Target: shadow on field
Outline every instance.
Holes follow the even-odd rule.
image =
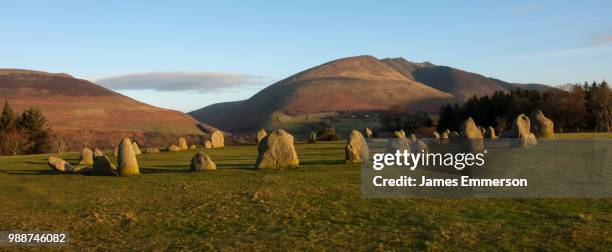
[[[182,173],[191,172],[188,167],[183,166],[179,166],[167,165],[168,166],[163,166],[152,168],[140,167],[140,172],[145,174],[150,173],[148,174],[159,173]]]
[[[2,169],[4,170],[0,170],[0,173],[8,174],[13,175],[58,175],[63,174],[52,170],[41,170],[37,169],[35,170],[31,169],[27,170],[22,169],[14,170],[10,170]]]

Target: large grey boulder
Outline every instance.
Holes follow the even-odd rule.
[[[219,131],[220,130],[216,130],[211,133],[211,135],[210,140],[213,148],[217,148],[225,146],[224,145],[224,137],[223,132]]]
[[[102,153],[100,152],[101,155],[96,155],[94,158],[94,162],[93,166],[92,173],[100,175],[115,175],[117,171],[116,167],[112,164],[108,157],[107,157]]]
[[[548,118],[543,114],[541,110],[537,110],[532,112],[530,120],[531,120],[531,129],[534,134],[538,137],[543,138],[554,138],[554,125],[553,121]]]
[[[356,130],[352,130],[352,131],[348,139],[347,144],[345,148],[345,161],[348,163],[359,163],[368,160],[369,154],[369,149],[363,136],[360,132]]]
[[[80,157],[79,165],[86,165],[84,166],[92,165],[93,163],[93,153],[91,149],[87,148],[83,148],[81,152]]]
[[[207,171],[216,170],[216,165],[212,160],[205,152],[201,151],[200,151],[194,155],[191,161],[190,166],[190,170],[193,171]]]
[[[178,142],[178,146],[180,149],[181,150],[188,150],[189,148],[187,144],[187,142],[185,138],[183,137],[179,137]]]
[[[71,164],[62,159],[58,157],[52,156],[51,155],[48,159],[48,165],[54,170],[61,172],[69,173],[73,172],[73,168]]]
[[[135,176],[140,175],[138,162],[136,158],[131,140],[128,138],[124,138],[121,142],[119,146],[119,155],[117,160],[118,164],[118,176]]]
[[[280,129],[272,132],[265,137],[260,143],[258,147],[258,155],[255,167],[258,169],[276,169],[295,168],[299,167],[299,161],[297,153],[294,146],[294,136]]]
[[[264,129],[260,129],[256,134],[257,144],[259,144],[259,143],[267,134],[266,130]]]
[[[483,152],[485,148],[483,138],[482,131],[477,127],[471,116],[462,123],[461,128],[463,132],[463,137],[460,141],[460,145],[463,152],[471,152],[469,153]]]

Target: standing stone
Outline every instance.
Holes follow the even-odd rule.
[[[309,133],[308,142],[310,144],[316,143],[317,139],[317,133],[315,131],[312,131]]]
[[[414,141],[412,141],[411,148],[414,153],[428,153],[428,148],[427,144],[424,141],[417,139]]]
[[[467,120],[465,120],[461,126],[464,136],[464,138],[460,140],[462,151],[467,152],[474,153],[479,152],[483,152],[485,148],[484,145],[483,136],[481,130],[477,127],[475,123],[470,116]]]
[[[410,134],[409,139],[411,142],[416,142],[417,140],[417,138],[415,134]]]
[[[134,176],[139,175],[139,166],[134,151],[133,146],[129,138],[124,138],[121,142],[119,146],[119,155],[117,160],[118,164],[118,176]]]
[[[257,144],[259,144],[259,143],[267,134],[266,130],[264,129],[260,129],[256,134]]]
[[[201,151],[197,153],[193,156],[193,157],[190,164],[190,170],[193,171],[207,171],[216,170],[216,165],[206,153],[202,151]]]
[[[486,129],[484,137],[488,139],[496,139],[497,137],[495,131],[493,127],[490,127],[486,128]]]
[[[369,139],[373,138],[373,133],[371,129],[370,128],[366,128],[364,129],[365,137]]]
[[[93,163],[93,152],[88,148],[83,148],[81,152],[80,157],[79,165],[92,165]]]
[[[406,138],[406,134],[403,130],[399,130],[394,132],[394,137],[400,139],[404,139]]]
[[[197,147],[195,144],[191,144],[189,147],[190,150],[194,150],[198,148]]]
[[[181,148],[179,146],[172,144],[174,145],[169,146],[168,149],[169,152],[177,152],[181,151]]]
[[[514,121],[512,125],[511,130],[504,134],[505,137],[516,138],[513,142],[513,146],[518,147],[524,147],[537,144],[535,137],[530,131],[531,126],[530,119],[526,116],[524,114],[520,114]]]
[[[117,147],[119,146],[115,147],[113,151],[113,155],[115,158],[118,157],[118,151],[119,147]]]
[[[363,136],[360,132],[356,130],[352,130],[346,145],[345,150],[345,161],[348,163],[359,163],[368,160],[369,153],[369,149]]]
[[[211,138],[210,140],[213,148],[217,148],[225,146],[224,145],[224,137],[223,132],[219,131],[220,130],[216,130],[211,133]]]
[[[151,154],[155,153],[159,153],[160,152],[158,148],[154,148],[150,147],[149,148],[145,148],[145,149],[144,153]]]
[[[51,155],[48,159],[48,165],[54,170],[61,172],[71,172],[73,171],[73,167],[69,163],[62,159],[58,157],[52,156]]]
[[[413,151],[411,147],[412,143],[408,139],[404,138],[390,138],[387,143],[386,148],[386,152],[389,153],[395,153],[399,150],[402,154],[405,151],[409,153]]]
[[[142,153],[137,143],[136,142],[132,142],[132,144],[134,152],[135,155],[139,155],[142,154]]]
[[[179,137],[178,142],[178,146],[180,149],[181,150],[188,150],[189,148],[187,144],[187,142],[185,138],[183,137]]]
[[[204,145],[204,149],[209,149],[213,148],[212,143],[210,140],[205,140]]]
[[[103,153],[99,153],[102,155],[98,155],[94,156],[94,162],[92,171],[94,174],[105,175],[112,175],[116,174],[116,168],[110,161]]]
[[[95,157],[102,156],[104,156],[104,153],[100,150],[96,148],[94,150],[93,156],[95,161]]]
[[[280,129],[272,132],[265,137],[260,143],[258,147],[258,155],[255,167],[258,169],[274,169],[295,168],[299,167],[299,160],[293,144],[294,140],[294,136]]]
[[[440,137],[441,137],[439,133],[435,131],[433,133],[433,139],[435,143],[440,143]]]
[[[445,143],[443,144],[449,143],[449,136],[447,132],[443,132],[443,133],[440,138],[440,143]]]
[[[553,121],[548,118],[543,114],[541,110],[537,110],[532,112],[531,117],[531,123],[532,121],[531,128],[532,130],[535,135],[542,138],[553,138],[554,136],[554,125]]]

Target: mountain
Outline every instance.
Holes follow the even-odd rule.
[[[416,63],[410,62],[402,58],[388,58],[381,60],[394,68],[412,80],[422,83],[431,87],[451,94],[456,98],[462,101],[466,101],[474,95],[479,96],[491,95],[497,91],[510,91],[519,88],[531,90],[536,90],[542,92],[552,87],[541,84],[528,84],[510,83],[478,74],[446,66],[438,66],[428,62],[422,63]]]
[[[474,95],[490,95],[497,91],[508,91],[517,87],[542,90],[549,86],[541,85],[528,85],[509,83],[445,66],[438,66],[428,62],[422,63],[414,63],[401,58],[389,58],[380,60],[371,56],[358,56],[335,60],[298,73],[269,86],[247,100],[214,104],[189,113],[200,121],[228,131],[238,131],[255,130],[259,128],[268,128],[289,127],[296,124],[316,123],[339,112],[351,111],[356,112],[385,110],[394,105],[403,105],[414,111],[437,113],[440,106],[449,103],[463,102]]]
[[[339,111],[362,111],[385,110],[394,105],[407,105],[416,110],[435,113],[440,105],[454,100],[453,95],[438,90],[410,79],[387,64],[371,56],[358,56],[332,61],[296,74],[278,82],[264,89],[252,97],[244,101],[216,104],[189,113],[201,121],[226,130],[249,130],[261,127],[273,127],[284,123],[316,121],[316,119]]]
[[[95,123],[95,130],[124,131],[148,131],[178,133],[200,133],[196,125],[197,121],[188,115],[177,111],[158,108],[132,99],[85,80],[75,78],[67,74],[60,74],[18,69],[0,69],[0,99],[7,99],[16,112],[35,106],[42,110],[50,125],[55,129],[81,129],[85,123]]]

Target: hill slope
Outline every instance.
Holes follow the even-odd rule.
[[[454,100],[453,95],[441,91],[410,79],[392,67],[371,56],[359,56],[332,61],[296,74],[278,82],[264,89],[249,99],[239,102],[216,104],[189,113],[201,121],[226,130],[251,130],[263,127],[275,127],[287,121],[296,122],[302,122],[326,113],[341,111],[362,111],[385,110],[394,105],[405,105],[414,110],[430,112],[436,112],[440,105]]]
[[[226,130],[253,130],[263,127],[273,128],[286,127],[288,123],[301,123],[316,122],[318,118],[333,112],[346,111],[370,111],[385,110],[394,105],[403,105],[414,111],[437,113],[440,106],[447,103],[463,102],[475,95],[479,96],[490,95],[497,91],[507,91],[520,88],[542,91],[552,87],[539,84],[524,84],[510,83],[469,72],[445,66],[438,66],[428,62],[414,63],[401,58],[390,58],[379,60],[371,56],[358,56],[332,61],[299,73],[278,82],[264,89],[252,97],[243,101],[214,104],[189,113],[201,121]]]
[[[41,109],[51,125],[56,129],[79,129],[84,123],[94,121],[97,130],[134,131],[148,131],[182,133],[198,133],[197,122],[191,117],[181,112],[154,107],[122,95],[85,80],[75,78],[66,74],[57,74],[17,69],[0,69],[0,99],[7,99],[16,112],[35,106]]]
[[[438,66],[428,62],[422,63],[416,63],[410,62],[402,58],[388,58],[381,60],[394,68],[412,80],[420,82],[431,87],[451,94],[459,100],[464,101],[475,95],[478,96],[491,95],[497,91],[510,91],[518,88],[541,91],[541,92],[552,87],[540,84],[528,84],[510,83],[495,79],[486,77],[482,75],[446,66]]]

